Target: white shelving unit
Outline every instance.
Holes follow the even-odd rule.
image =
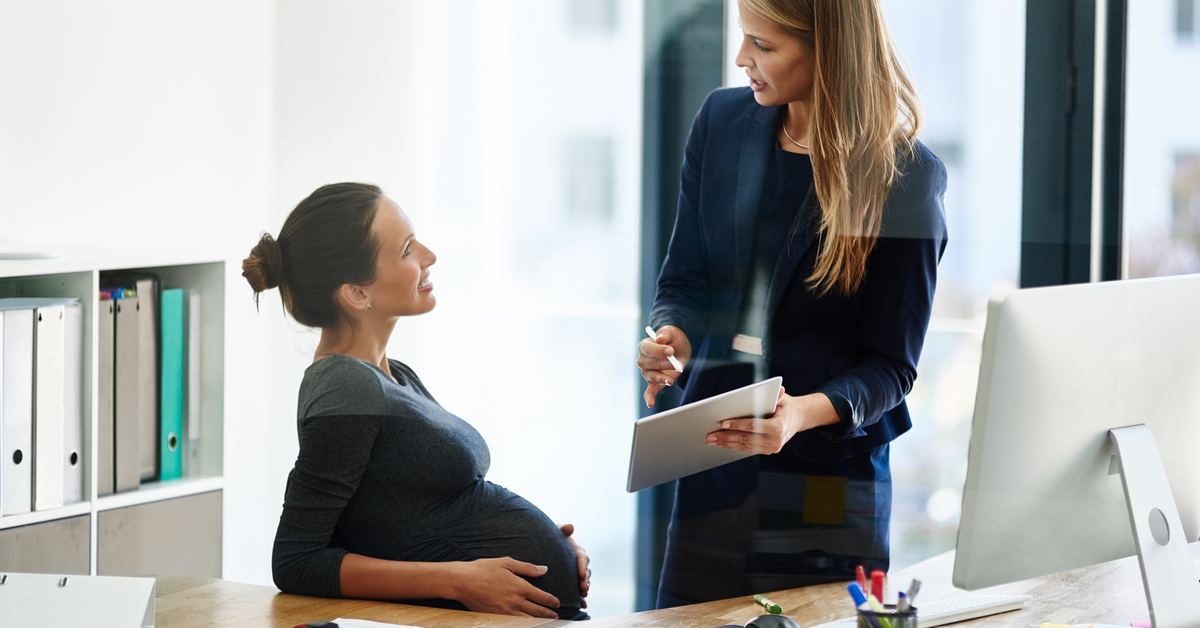
[[[98,574],[98,515],[102,512],[223,490],[225,315],[225,261],[219,256],[200,253],[154,252],[114,255],[109,252],[76,251],[62,258],[39,260],[0,260],[0,297],[77,297],[83,307],[84,327],[83,385],[84,501],[54,509],[10,516],[0,516],[0,531],[87,515],[90,519],[90,574]],[[111,271],[153,272],[161,278],[163,287],[196,290],[201,294],[201,375],[200,438],[185,450],[185,477],[175,480],[145,483],[138,489],[99,497],[94,479],[97,475],[97,310],[101,273]]]

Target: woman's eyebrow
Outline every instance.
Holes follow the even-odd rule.
[[[753,39],[757,42],[767,43],[771,43],[770,40],[754,34],[747,32],[739,17],[737,21],[738,27],[742,30],[745,35]]]

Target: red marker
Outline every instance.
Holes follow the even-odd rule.
[[[871,593],[881,604],[883,603],[884,581],[885,575],[884,571],[876,569],[871,572]]]
[[[862,565],[858,565],[856,568],[856,580],[861,590],[865,592],[868,591],[866,574]]]

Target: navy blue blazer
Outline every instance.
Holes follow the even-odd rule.
[[[785,456],[811,462],[835,462],[872,450],[908,430],[912,424],[903,398],[911,389],[930,316],[938,264],[947,242],[943,199],[947,178],[943,163],[920,142],[913,156],[901,163],[899,176],[885,205],[880,236],[867,262],[864,280],[849,297],[834,292],[818,297],[806,284],[818,254],[819,208],[812,189],[774,269],[767,298],[767,335],[762,342],[770,376],[780,375],[790,396],[821,392],[830,397],[841,422],[799,433],[785,446]],[[656,329],[669,324],[684,330],[694,350],[684,377],[679,378],[685,404],[729,389],[716,374],[728,362],[751,266],[755,227],[767,165],[784,108],[758,106],[749,87],[716,90],[707,97],[693,123],[686,144],[676,222],[659,278],[650,322]]]

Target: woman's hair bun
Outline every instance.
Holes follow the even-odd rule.
[[[264,233],[242,264],[242,273],[255,293],[255,299],[257,304],[258,294],[266,290],[278,287],[282,283],[284,276],[284,263],[282,250],[278,242],[268,233]]]

